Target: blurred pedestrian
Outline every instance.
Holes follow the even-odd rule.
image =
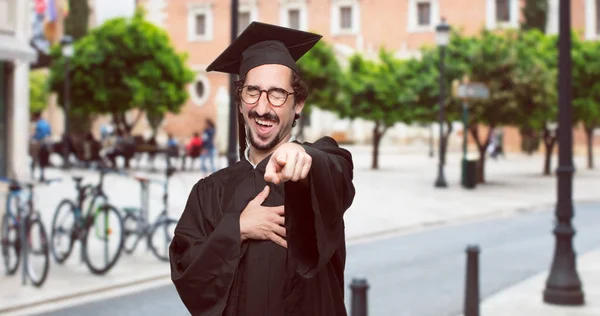
[[[31,168],[30,166],[31,173],[31,177],[34,178],[35,166],[39,164],[40,170],[40,181],[44,181],[45,177],[45,168],[49,166],[49,159],[52,149],[52,145],[50,140],[51,132],[51,126],[42,116],[40,112],[33,113],[34,128],[34,132],[30,142]]]
[[[506,157],[503,148],[503,134],[502,130],[498,129],[493,131],[491,143],[492,146],[490,155],[493,159],[497,159],[498,156],[501,155],[505,158]]]
[[[214,160],[215,159],[216,151],[214,143],[214,136],[216,131],[214,122],[210,119],[207,119],[207,125],[203,133],[203,146],[202,152],[200,157],[201,163],[201,171],[206,174],[208,173],[206,166],[206,160],[209,160],[210,166],[210,172],[213,173],[216,171]]]
[[[203,140],[198,132],[194,132],[193,136],[187,144],[186,147],[186,154],[184,157],[182,164],[182,169],[183,171],[186,167],[186,157],[189,157],[191,161],[190,164],[191,164],[190,169],[193,169],[194,160],[200,156],[203,145]]]
[[[170,133],[168,134],[167,147],[167,152],[166,154],[168,167],[172,165],[171,160],[174,159],[176,160],[179,156],[179,144],[176,138]]]

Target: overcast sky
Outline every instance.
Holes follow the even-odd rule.
[[[134,12],[135,6],[135,0],[95,0],[96,12],[96,17],[99,26],[101,24],[107,19],[124,16],[132,16]]]

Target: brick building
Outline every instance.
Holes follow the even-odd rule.
[[[240,0],[239,11],[239,32],[254,20],[316,32],[324,35],[324,40],[334,44],[336,53],[342,60],[356,51],[374,55],[381,46],[394,50],[400,58],[413,56],[422,45],[435,43],[434,30],[442,15],[453,28],[460,28],[467,34],[477,33],[481,28],[496,29],[519,27],[520,11],[523,2],[518,0],[259,0]],[[194,131],[203,129],[206,116],[216,119],[219,133],[218,142],[221,149],[225,149],[228,112],[228,76],[220,73],[206,73],[205,68],[230,42],[230,0],[137,0],[148,10],[148,18],[168,32],[177,50],[189,52],[189,66],[197,73],[195,83],[189,86],[190,98],[179,115],[168,115],[162,128],[182,138],[188,138]],[[308,132],[309,139],[325,134],[342,133],[356,141],[369,141],[371,130],[370,122],[338,120],[334,115],[320,111],[314,112]],[[587,39],[600,39],[600,0],[572,0],[572,16],[573,28],[584,32]],[[399,124],[386,135],[387,141],[404,141],[429,135],[429,129],[409,128]],[[558,29],[558,0],[549,0],[548,32],[556,33]],[[518,146],[518,133],[508,127],[505,131],[509,149]],[[581,131],[576,131],[575,141],[582,144],[583,136]]]

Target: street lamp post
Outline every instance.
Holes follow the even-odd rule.
[[[237,153],[238,137],[238,120],[236,98],[236,94],[235,83],[237,76],[231,73],[229,76],[230,81],[229,86],[230,90],[229,107],[229,132],[228,151],[227,155],[228,161],[228,167],[236,163],[238,155]],[[231,44],[236,40],[238,33],[238,0],[232,0],[231,3]],[[240,142],[245,140],[239,139]]]
[[[429,124],[429,157],[434,157],[434,151],[433,146],[434,148],[433,132],[434,134],[433,124]]]
[[[562,305],[584,305],[584,298],[581,283],[576,270],[576,257],[573,247],[572,241],[575,231],[571,223],[573,215],[572,184],[572,176],[574,172],[572,157],[573,138],[572,134],[571,75],[572,68],[571,53],[571,11],[570,0],[560,0],[559,62],[559,112],[558,116],[559,128],[559,166],[557,170],[557,190],[558,198],[555,212],[557,219],[554,231],[555,239],[555,250],[550,272],[543,295],[544,302]]]
[[[462,112],[463,134],[463,146],[462,150],[463,152],[462,156],[461,169],[461,183],[463,187],[467,187],[467,163],[468,141],[468,130],[469,126],[468,121],[468,98],[464,97],[466,98],[462,98]],[[468,76],[464,76],[462,83],[463,85],[468,86],[470,80]],[[468,96],[468,90],[467,93]]]
[[[62,52],[65,62],[65,71],[64,69],[65,76],[64,99],[64,122],[63,145],[63,168],[66,169],[70,168],[69,155],[70,157],[70,147],[69,136],[70,132],[69,125],[70,99],[70,60],[73,56],[74,53],[72,37],[68,35],[64,35],[61,40]]]
[[[439,105],[440,109],[439,114],[440,136],[439,143],[439,166],[437,179],[435,183],[435,187],[442,188],[448,187],[444,175],[445,154],[444,150],[445,146],[444,137],[444,129],[445,115],[444,111],[445,105],[444,84],[445,80],[445,63],[444,59],[445,55],[445,47],[449,44],[450,31],[450,27],[442,17],[441,23],[436,28],[436,42],[440,49],[440,88]]]

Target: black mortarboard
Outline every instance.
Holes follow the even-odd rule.
[[[322,37],[321,35],[289,28],[254,21],[237,37],[235,41],[220,54],[207,68],[206,72],[215,71],[238,75],[244,75],[251,69],[261,65],[270,64],[278,64],[286,66],[298,73],[296,62],[314,46]],[[246,134],[243,119],[238,112],[238,128],[240,151],[240,160],[243,156],[246,144]]]
[[[311,49],[322,37],[321,35],[284,27],[258,22],[252,22],[239,36],[236,40],[219,55],[207,68],[207,72],[214,71],[243,75],[253,68],[265,64],[279,64],[287,66],[297,72],[296,61]]]

